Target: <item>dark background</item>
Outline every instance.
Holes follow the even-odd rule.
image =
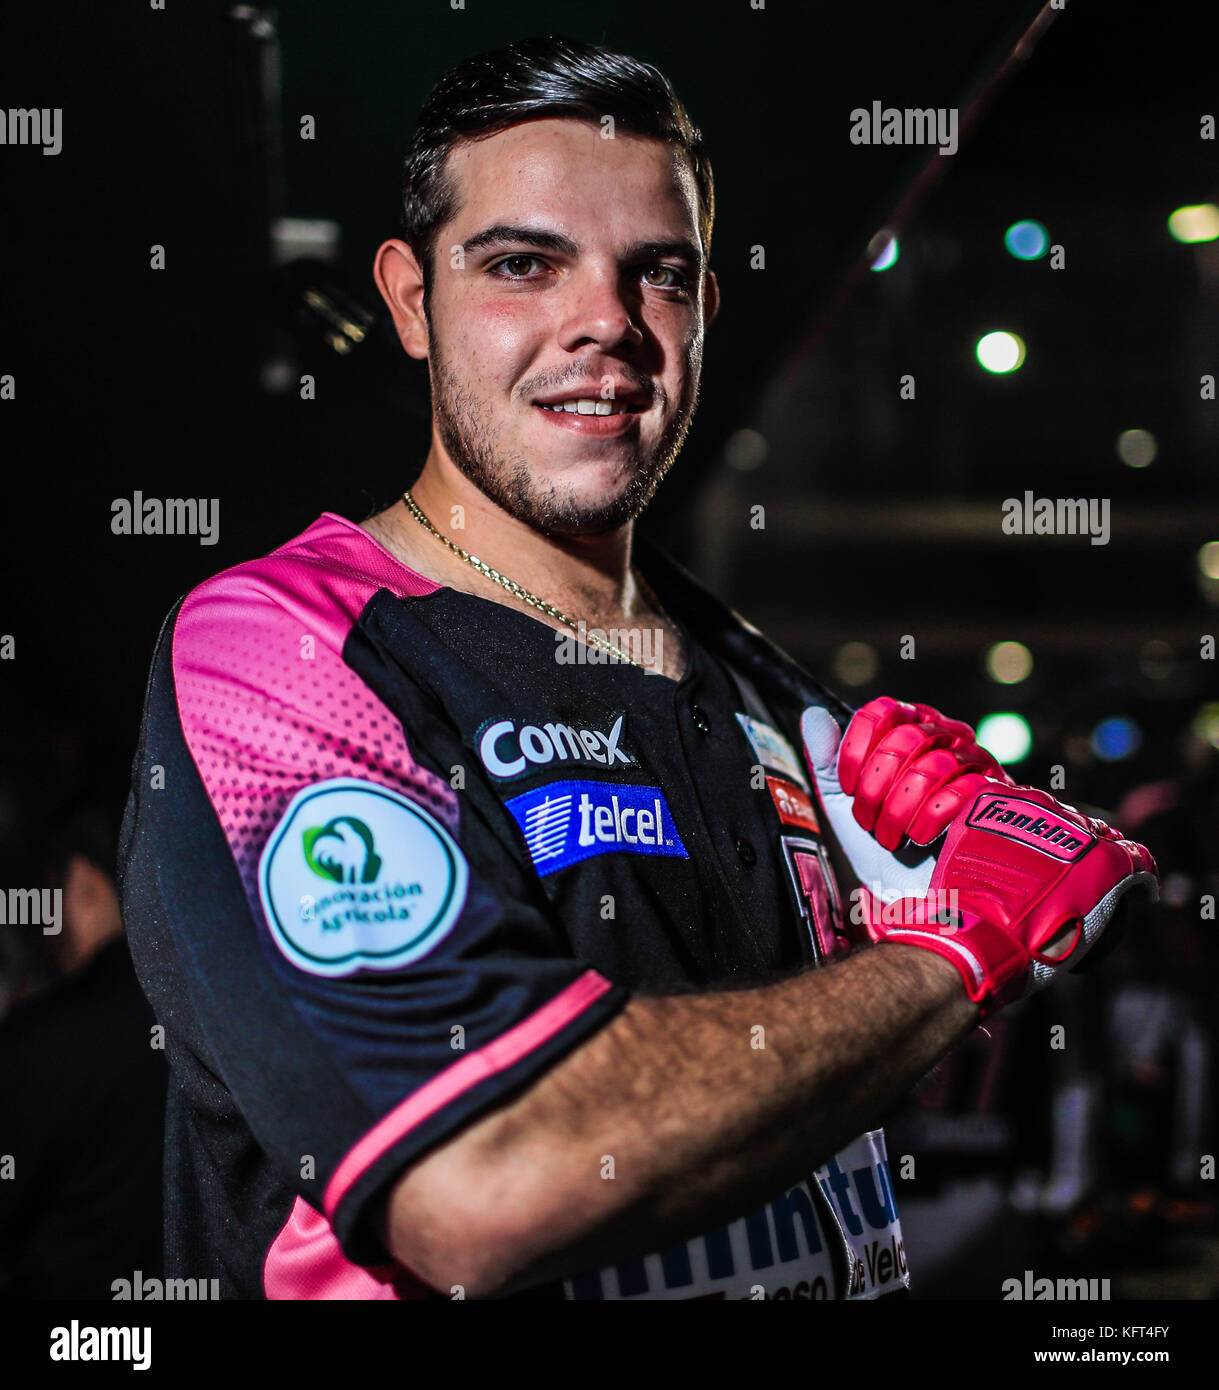
[[[417,4],[291,0],[278,6],[280,158],[269,163],[252,138],[250,60],[224,4],[70,4],[12,9],[0,30],[0,96],[7,106],[63,107],[63,153],[0,147],[0,373],[16,377],[16,399],[0,402],[6,522],[0,632],[15,637],[15,659],[0,662],[0,851],[8,882],[25,882],[42,814],[72,792],[122,803],[155,634],[176,599],[208,574],[279,545],[327,509],[361,519],[409,483],[427,448],[426,379],[388,336],[369,270],[378,241],[397,232],[398,167],[415,112],[436,76],[462,55],[552,30],[619,46],[662,67],[708,138],[719,201],[712,252],[725,303],[708,336],[700,411],[685,450],[644,524],[723,596],[856,705],[880,692],[929,701],[966,720],[1008,709],[1028,718],[1034,745],[1014,775],[1041,785],[1062,765],[1067,799],[1112,809],[1149,781],[1169,785],[1155,806],[1182,818],[1190,848],[1174,869],[1188,881],[1172,986],[1213,1016],[1214,944],[1191,905],[1215,875],[1215,745],[1219,743],[1219,686],[1201,639],[1219,631],[1219,581],[1201,576],[1198,547],[1219,537],[1219,403],[1200,399],[1199,377],[1219,372],[1219,242],[1181,246],[1165,229],[1171,209],[1219,197],[1216,143],[1199,138],[1202,115],[1219,113],[1207,5],[1153,6],[1069,0],[1063,11],[993,0],[855,5],[644,3]],[[342,234],[327,277],[377,316],[359,350],[337,357],[299,309],[300,277],[268,262],[266,223],[272,215],[335,221]],[[849,111],[877,99],[887,106],[962,107],[960,153],[850,144]],[[220,540],[111,534],[112,502],[134,494],[220,499]],[[1000,503],[1025,494],[1110,500],[1112,538],[1004,536]],[[995,327],[1019,332],[1029,352],[1020,372],[991,377],[973,359],[976,338]],[[1027,216],[1044,222],[1067,264],[1015,261],[1003,247],[1004,228]],[[984,653],[1002,639],[1026,643],[1035,666],[1020,685],[998,686],[984,672]],[[1090,740],[1098,719],[1134,719],[1142,742],[1128,759],[1099,759]],[[1150,468],[1127,468],[1114,450],[1120,431],[1149,429],[1160,449]],[[898,263],[875,274],[866,249],[883,226],[901,231]],[[853,685],[840,648],[866,642],[877,669]],[[1171,1096],[1135,1114],[1142,1131],[1168,1124]],[[281,382],[314,375],[318,398],[304,402]],[[1163,964],[1126,962],[1131,978],[1163,978]],[[166,270],[148,269],[152,245],[165,247]],[[902,375],[915,376],[916,399],[898,398]],[[303,114],[316,118],[316,139],[298,138]]]
[[[1197,545],[1219,534],[1214,497],[1219,410],[1199,398],[1199,374],[1216,370],[1217,246],[1179,246],[1164,230],[1170,209],[1215,195],[1215,144],[1198,138],[1214,85],[1202,33],[1205,6],[1148,8],[1071,0],[983,111],[978,101],[1040,8],[1034,4],[817,6],[677,5],[503,4],[491,15],[437,5],[281,4],[283,214],[341,223],[340,272],[353,294],[379,309],[368,266],[378,240],[396,232],[398,163],[415,111],[436,75],[464,53],[551,28],[618,44],[660,64],[708,135],[720,206],[712,250],[725,304],[709,335],[700,415],[647,525],[742,610],[834,685],[831,653],[844,639],[873,642],[882,661],[876,680],[849,697],[890,689],[976,719],[995,696],[979,657],[992,640],[1025,640],[1037,665],[1017,700],[1031,702],[1039,735],[1029,776],[1059,760],[1065,725],[1084,735],[1102,714],[1130,713],[1146,724],[1142,773],[1175,756],[1175,732],[1205,692],[1197,638],[1216,623],[1197,582]],[[176,597],[208,573],[279,544],[327,508],[358,518],[399,491],[425,449],[424,379],[377,330],[358,361],[291,343],[294,369],[317,375],[317,400],[260,390],[259,371],[275,348],[257,167],[245,146],[233,41],[223,5],[99,7],[76,3],[11,13],[3,22],[3,89],[12,104],[64,107],[64,151],[54,159],[24,148],[3,149],[3,370],[16,376],[16,399],[2,404],[9,526],[2,626],[17,638],[17,659],[3,671],[4,726],[19,737],[33,715],[84,742],[83,762],[120,778],[135,737],[144,672],[158,624]],[[848,111],[879,98],[887,105],[961,106],[978,118],[957,156],[850,144]],[[998,503],[1025,492],[1112,499],[1113,535],[1109,546],[1003,537]],[[220,498],[220,541],[111,535],[111,502],[138,489],[149,495]],[[1013,260],[1002,247],[1003,228],[1024,215],[1041,219],[1068,256],[1065,270]],[[997,325],[1022,333],[1030,356],[1013,377],[988,377],[972,358],[977,335]],[[869,275],[864,250],[923,174],[894,268]],[[725,445],[742,426],[763,430],[769,454],[749,475],[725,466]],[[1154,431],[1161,454],[1146,471],[1121,465],[1113,440],[1131,425]],[[1171,642],[1181,658],[1169,681],[1142,677],[1137,653],[1150,638]],[[1122,790],[1104,767],[1087,790],[1104,801]],[[917,661],[896,663],[900,635],[918,638]],[[916,401],[898,401],[901,374],[916,375]],[[316,139],[297,138],[302,113],[316,117]],[[767,506],[766,530],[749,529],[752,505]],[[167,269],[148,269],[152,244],[165,246]],[[750,270],[750,248],[765,246],[766,269]]]

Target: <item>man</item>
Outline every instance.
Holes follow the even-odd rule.
[[[1071,849],[1030,850],[998,821],[1011,785],[966,729],[919,707],[880,702],[856,719],[837,758],[848,711],[657,552],[633,565],[632,524],[681,447],[696,399],[704,335],[719,301],[708,259],[713,211],[712,175],[696,129],[656,70],[598,47],[546,38],[466,61],[429,96],[405,164],[404,237],[379,248],[375,273],[406,353],[429,362],[435,432],[421,475],[400,502],[359,526],[328,514],[275,553],[204,583],[174,613],[155,661],[129,812],[125,910],[145,986],[166,1026],[176,1080],[169,1125],[169,1272],[219,1278],[228,1297],[873,1297],[908,1283],[892,1174],[877,1124],[887,1108],[988,1009],[1053,973],[1025,944],[1062,932],[1073,965],[1108,919],[1095,903],[1152,877],[1140,851],[1043,797],[1022,820]],[[979,890],[941,930],[883,907],[958,888],[958,860],[981,839],[1044,862]],[[863,881],[855,901],[873,936],[903,937],[851,953],[847,892]],[[1061,915],[1029,922],[1030,902],[1059,891]],[[963,825],[983,793],[999,834]],[[1055,887],[1083,852],[1099,873]],[[947,831],[943,849],[892,854],[909,833],[924,846]]]
[[[62,903],[60,934],[54,937],[64,971],[60,981],[21,1002],[0,1022],[0,1149],[10,1160],[0,1185],[0,1299],[111,1299],[115,1280],[160,1276],[162,1242],[161,1157],[167,1075],[163,1052],[156,1046],[155,1021],[139,986],[124,936],[115,881],[115,808],[82,802],[53,817],[38,837]]]

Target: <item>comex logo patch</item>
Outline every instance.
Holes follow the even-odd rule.
[[[544,876],[591,857],[613,852],[688,858],[661,788],[590,781],[562,781],[534,789],[505,803],[520,828],[539,874]]]
[[[542,767],[557,761],[605,767],[636,766],[636,761],[621,745],[626,715],[618,716],[608,733],[595,729],[574,727],[565,723],[527,724],[519,727],[515,721],[506,719],[494,722],[485,727],[478,742],[479,758],[494,778],[505,779],[520,776],[531,767]]]

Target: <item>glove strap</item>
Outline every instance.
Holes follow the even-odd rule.
[[[935,922],[934,903],[909,900],[882,906],[872,899],[869,905],[869,932],[877,943],[914,946],[932,951],[956,967],[970,999],[980,1007],[979,1020],[1020,996],[1024,989],[1030,960],[1027,950],[1012,935],[972,912],[959,910],[950,926]]]

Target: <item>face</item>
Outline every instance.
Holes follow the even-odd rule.
[[[540,531],[557,535],[597,535],[616,528],[640,513],[682,446],[696,404],[705,326],[715,309],[716,285],[703,264],[693,175],[683,155],[659,141],[623,135],[603,140],[598,126],[571,119],[525,122],[484,140],[458,144],[448,158],[459,210],[434,240],[434,272],[426,316],[435,431],[453,464],[498,505]],[[464,248],[455,268],[450,249]]]

